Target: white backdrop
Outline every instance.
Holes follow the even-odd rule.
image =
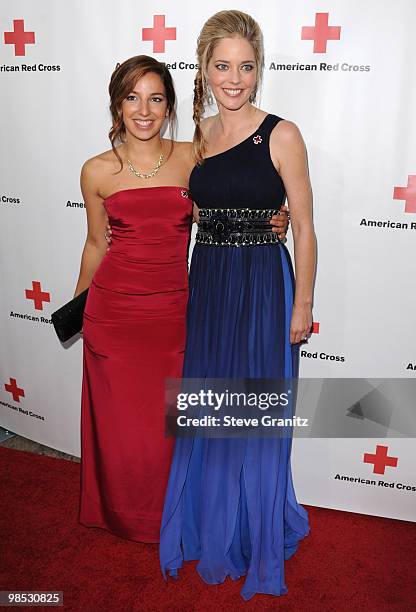
[[[0,425],[29,438],[70,453],[79,454],[79,414],[81,375],[81,340],[64,349],[57,340],[50,323],[50,314],[73,296],[86,229],[78,171],[85,160],[109,147],[108,79],[117,62],[143,52],[171,64],[178,96],[179,139],[192,139],[191,117],[196,38],[204,21],[215,12],[228,7],[215,0],[206,7],[187,0],[180,3],[124,0],[119,5],[99,1],[15,0],[0,7],[0,53],[2,165],[0,196],[2,238],[0,242],[2,293],[0,317],[1,352]],[[314,196],[314,215],[319,244],[319,264],[314,305],[315,332],[302,357],[302,377],[414,377],[416,373],[414,314],[416,310],[414,245],[416,224],[416,163],[415,130],[416,85],[414,74],[416,5],[412,0],[322,1],[286,0],[240,1],[237,8],[251,13],[259,21],[265,36],[266,63],[260,107],[298,123],[308,148]],[[298,498],[305,503],[416,521],[416,451],[412,439],[295,440],[293,459]],[[396,467],[386,466],[384,474],[375,474],[373,464],[364,461],[364,453],[375,453],[377,445],[388,447],[387,454],[398,459]],[[168,40],[154,44],[142,30],[152,28],[156,16],[165,16]],[[38,303],[32,299],[32,288],[44,298]],[[336,475],[370,481],[345,481]]]

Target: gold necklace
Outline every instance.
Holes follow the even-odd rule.
[[[162,152],[157,163],[155,167],[151,172],[147,173],[142,173],[136,170],[133,165],[131,161],[127,159],[128,168],[133,174],[139,178],[148,179],[156,175],[160,168],[163,162],[164,158],[163,154]]]

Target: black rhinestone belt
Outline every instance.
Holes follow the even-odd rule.
[[[242,246],[272,244],[280,242],[277,233],[272,232],[271,217],[279,213],[279,209],[250,209],[246,208],[230,209],[214,209],[200,208],[199,213],[200,220],[195,240],[197,244],[216,246]]]

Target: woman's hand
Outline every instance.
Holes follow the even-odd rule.
[[[106,229],[104,235],[106,241],[108,245],[107,248],[107,252],[108,250],[109,252],[112,241],[112,232],[110,224],[108,220],[107,221]]]
[[[290,330],[290,343],[295,344],[306,340],[310,337],[312,326],[312,313],[311,306],[307,304],[297,304],[295,303],[293,307]]]
[[[274,227],[272,228],[272,232],[277,233],[280,240],[284,241],[286,239],[286,235],[290,220],[290,218],[287,205],[281,206],[279,214],[272,216],[270,222]]]

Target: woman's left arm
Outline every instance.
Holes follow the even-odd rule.
[[[312,313],[313,293],[316,265],[316,240],[313,226],[312,209],[312,192],[309,177],[306,150],[304,142],[300,132],[296,125],[288,121],[281,121],[272,132],[270,140],[270,149],[272,160],[284,183],[287,195],[294,241],[295,265],[295,274],[296,278],[294,303],[291,323],[290,338],[291,343],[298,343],[310,336],[312,324]]]

